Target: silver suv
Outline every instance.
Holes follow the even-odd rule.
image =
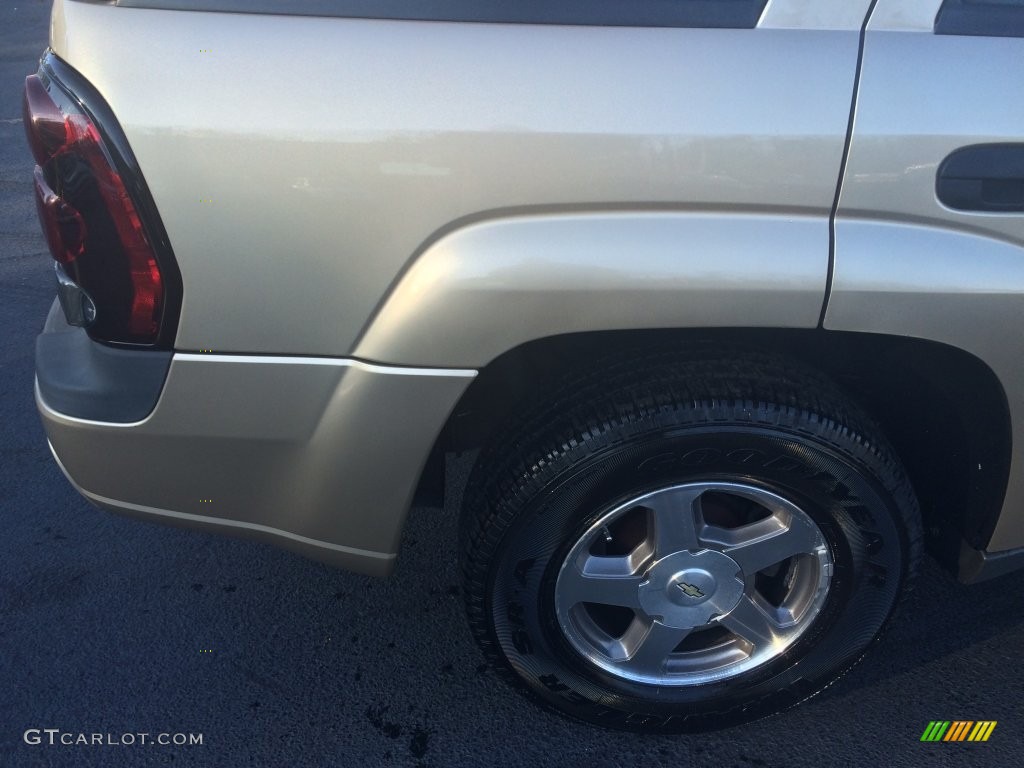
[[[445,0],[438,2],[347,0],[56,0],[49,49],[25,87],[25,122],[34,156],[37,204],[53,256],[59,294],[37,343],[37,401],[54,456],[72,483],[89,501],[122,514],[253,537],[350,569],[383,576],[392,570],[413,496],[439,499],[447,454],[480,450],[462,500],[460,549],[470,625],[489,659],[537,699],[574,717],[610,726],[665,731],[720,727],[777,711],[813,695],[853,665],[879,635],[926,551],[967,582],[1024,566],[1024,99],[1024,0]]]

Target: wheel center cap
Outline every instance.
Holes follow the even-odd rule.
[[[667,556],[656,562],[649,570],[639,588],[639,604],[648,615],[671,627],[682,628],[702,626],[718,616],[728,613],[738,603],[744,592],[744,583],[739,565],[725,554],[709,549],[694,553],[683,551]]]

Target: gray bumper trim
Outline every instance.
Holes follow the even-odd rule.
[[[958,578],[962,583],[975,583],[1007,574],[1024,568],[1024,548],[995,552],[989,552],[972,548],[962,541],[959,561]]]

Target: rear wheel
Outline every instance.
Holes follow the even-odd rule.
[[[577,718],[617,727],[670,731],[720,727],[770,714],[814,694],[856,662],[884,625],[919,556],[920,522],[912,490],[894,455],[874,426],[826,380],[810,371],[760,355],[738,355],[726,360],[705,355],[652,352],[627,365],[612,365],[566,383],[542,406],[513,420],[479,459],[466,495],[464,561],[469,617],[477,639],[490,658],[544,703]]]

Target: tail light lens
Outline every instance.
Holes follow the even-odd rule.
[[[36,161],[35,182],[37,209],[52,256],[61,266],[61,273],[87,296],[96,310],[89,315],[88,333],[96,340],[113,343],[155,345],[167,334],[160,331],[168,318],[166,278],[133,196],[129,192],[115,156],[84,102],[56,78],[46,59],[39,73],[26,78],[22,113],[28,141]]]

